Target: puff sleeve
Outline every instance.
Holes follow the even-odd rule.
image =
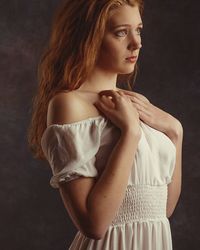
[[[95,177],[99,174],[95,166],[96,154],[100,146],[100,142],[101,132],[102,128],[100,119],[95,119],[91,120],[86,120],[69,124],[61,124],[63,125],[55,124],[51,125],[46,128],[41,139],[41,146],[45,156],[51,167],[53,175],[50,180],[50,184],[54,189],[59,187],[58,182],[66,182],[75,179],[79,178],[80,176],[91,177]]]

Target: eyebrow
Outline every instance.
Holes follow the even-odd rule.
[[[125,26],[131,27],[131,25],[129,24],[123,24],[119,25],[116,25],[112,27],[115,28]],[[143,28],[143,23],[139,23],[138,26],[142,26]]]

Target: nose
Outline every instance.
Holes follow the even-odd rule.
[[[130,34],[129,42],[128,45],[128,49],[131,50],[136,50],[141,48],[142,46],[141,41],[141,37],[135,34]]]

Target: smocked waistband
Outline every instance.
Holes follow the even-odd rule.
[[[167,185],[158,186],[142,185],[134,185],[132,186],[128,185],[126,192],[125,197],[117,213],[115,218],[112,222],[112,226],[120,224],[124,224],[129,222],[151,220],[155,220],[163,218],[166,218],[166,213],[167,191]]]

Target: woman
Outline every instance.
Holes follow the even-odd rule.
[[[168,219],[174,210],[180,195],[181,187],[181,158],[183,131],[181,123],[174,117],[153,105],[145,96],[130,90],[130,85],[135,77],[137,60],[141,46],[142,12],[143,6],[141,0],[76,0],[66,0],[57,12],[54,21],[49,46],[42,59],[40,67],[40,83],[38,93],[35,98],[32,122],[29,133],[29,142],[37,158],[47,159],[51,167],[53,175],[50,181],[51,187],[58,188],[65,207],[75,226],[79,230],[69,249],[169,250],[173,248],[170,227]],[[121,76],[129,87],[129,91],[116,87]]]

